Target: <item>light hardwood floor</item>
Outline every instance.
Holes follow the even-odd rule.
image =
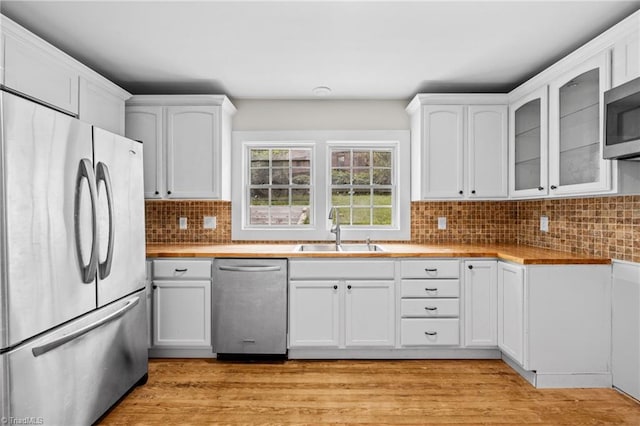
[[[640,404],[612,389],[564,389],[536,390],[500,360],[461,361],[457,360],[357,361],[296,361],[257,363],[194,359],[188,360],[155,359],[150,361],[148,383],[132,392],[101,421],[102,425],[259,424],[480,424],[592,425],[613,424],[640,425]]]

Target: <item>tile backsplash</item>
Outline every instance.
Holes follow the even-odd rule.
[[[603,256],[640,263],[640,195],[628,196],[508,201],[418,201],[411,204],[412,229],[410,242],[427,244],[448,243],[516,243],[588,255]],[[227,201],[189,200],[146,200],[146,233],[147,243],[195,244],[216,244],[231,243],[231,203]],[[216,216],[217,228],[212,230],[203,228],[203,216]],[[540,232],[539,225],[541,215],[549,217],[549,232]],[[188,230],[180,230],[178,226],[179,217],[188,217]],[[439,217],[447,217],[447,229],[439,231],[437,224]]]

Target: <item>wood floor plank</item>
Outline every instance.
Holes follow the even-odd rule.
[[[612,389],[535,389],[500,360],[428,360],[370,361],[366,360],[292,361],[265,363],[248,363],[195,359],[154,359],[149,362],[149,380],[146,385],[135,389],[101,421],[102,425],[214,424],[218,425],[297,424],[377,425],[472,424],[533,425],[640,425],[640,404]]]

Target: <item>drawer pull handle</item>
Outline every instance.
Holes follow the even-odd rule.
[[[255,339],[243,339],[242,342],[245,343],[254,343],[256,342]]]
[[[431,331],[425,331],[425,335],[430,336],[436,336],[437,334],[438,333],[434,331],[430,332]]]
[[[433,307],[427,306],[423,309],[430,311],[434,311],[438,309],[437,307]]]
[[[438,269],[436,268],[425,268],[425,271],[428,272],[437,272]]]
[[[188,268],[177,268],[176,267],[175,272],[187,272]]]
[[[425,288],[425,291],[430,292],[438,291],[438,288]]]

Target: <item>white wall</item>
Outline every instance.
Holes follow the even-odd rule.
[[[233,131],[289,130],[410,130],[409,117],[405,110],[409,100],[370,100],[358,101],[317,99],[319,100],[262,100],[236,99],[232,101],[238,110],[233,119]]]

